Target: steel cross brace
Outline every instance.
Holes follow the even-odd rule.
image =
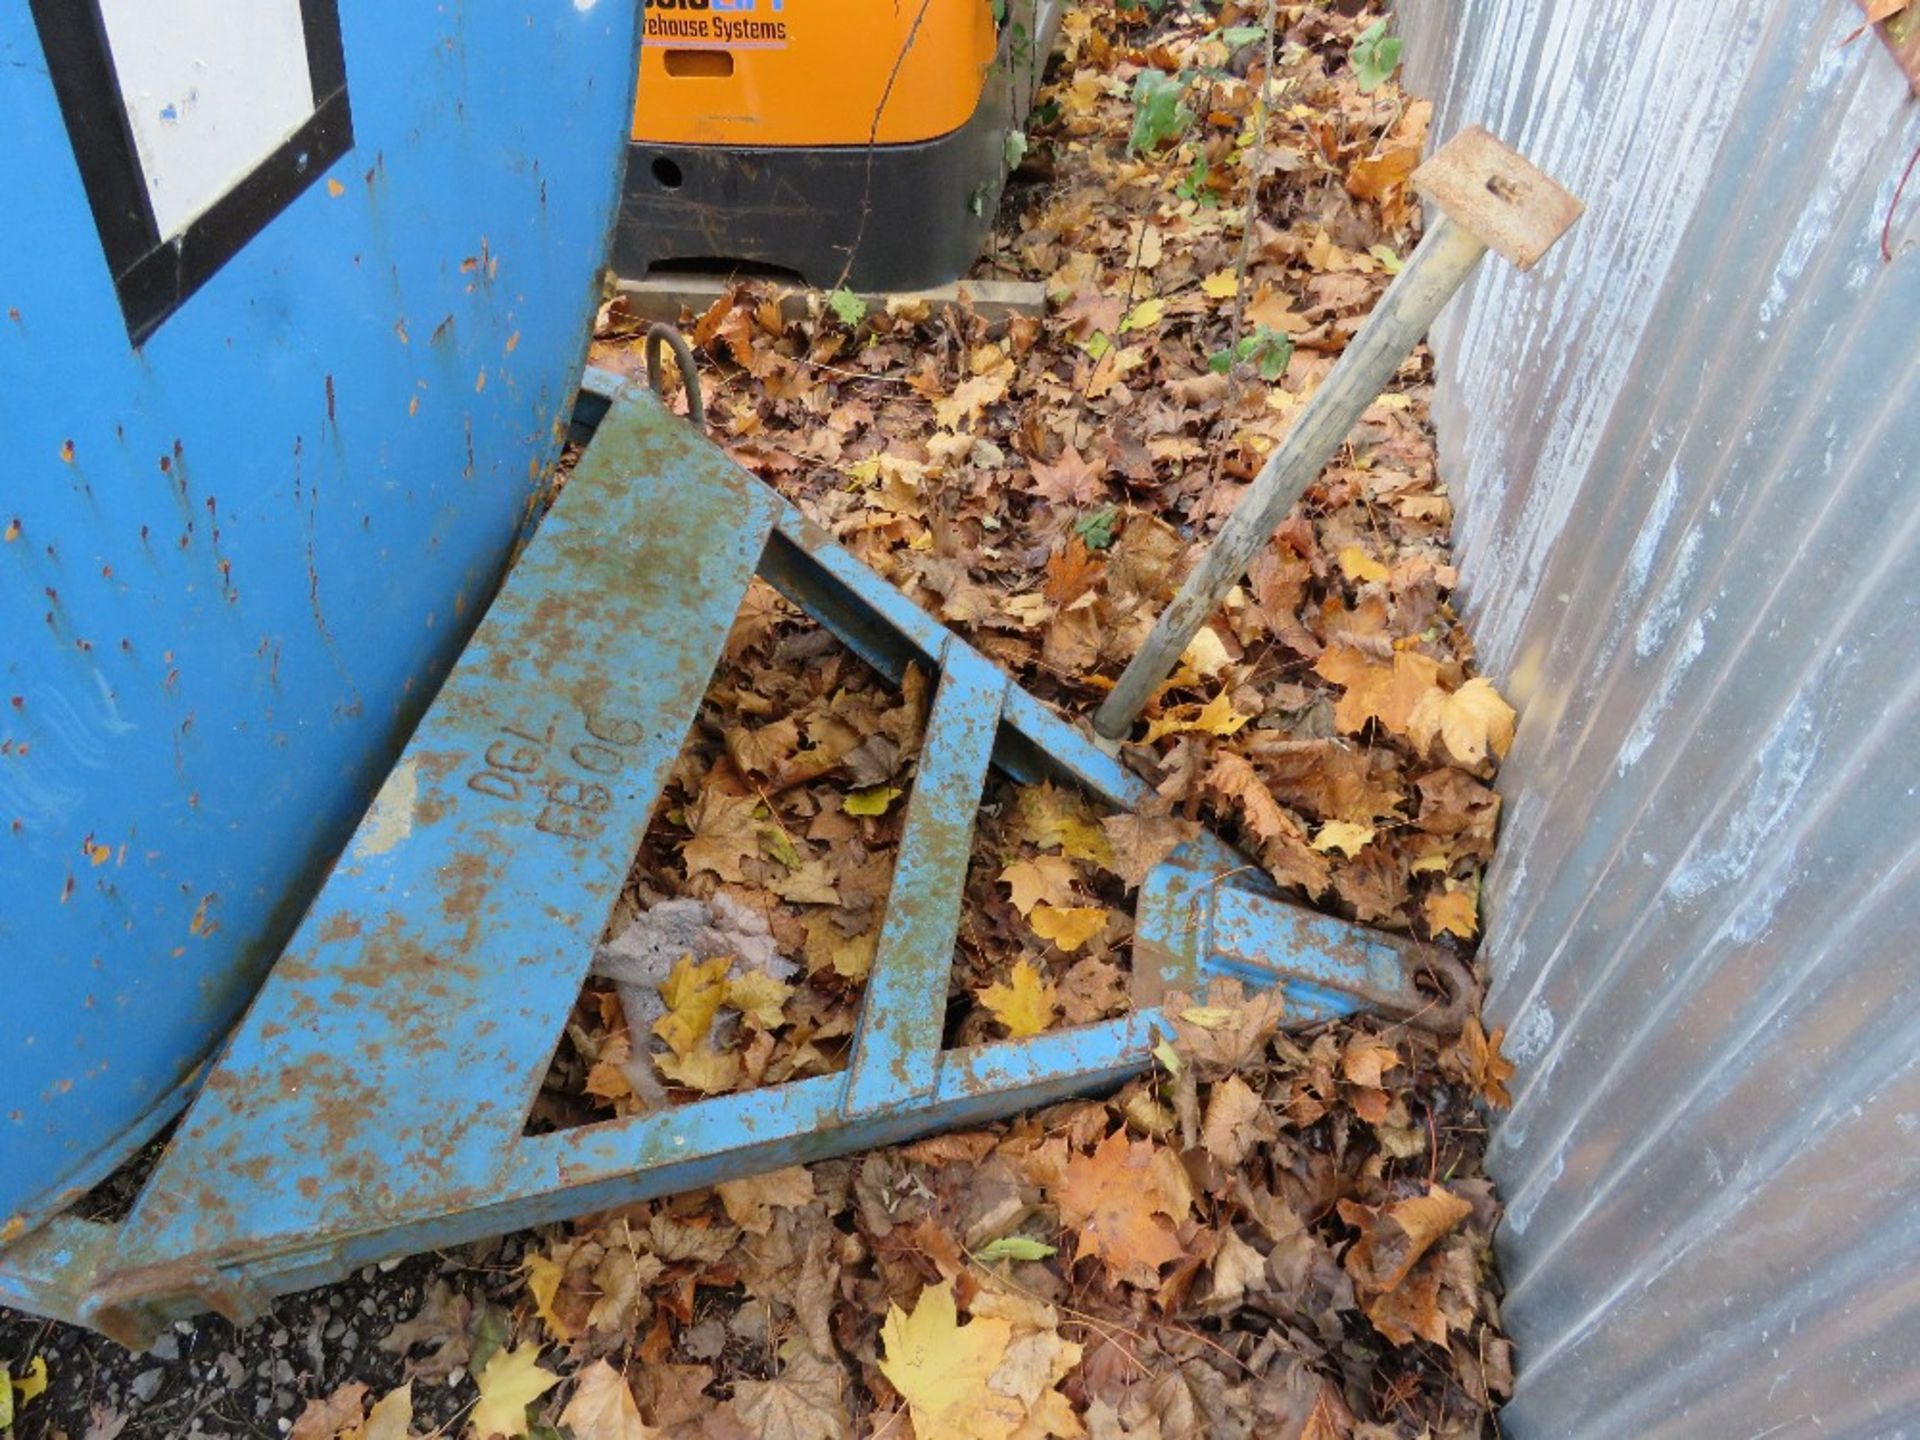
[[[1181,848],[1143,886],[1136,916],[1135,1015],[968,1050],[943,1050],[946,1001],[975,815],[990,764],[1020,780],[1071,782],[1110,806],[1135,807],[1148,788],[642,390],[594,375],[578,411],[593,438],[563,493],[514,569],[121,1225],[57,1219],[0,1252],[0,1301],[144,1344],[172,1319],[209,1308],[245,1321],[281,1294],[333,1280],[366,1263],[989,1119],[1111,1085],[1148,1065],[1166,989],[1197,990],[1212,973],[1287,988],[1290,1012],[1304,1021],[1369,1008],[1442,1026],[1459,1015],[1470,984],[1456,965],[1408,943],[1281,903],[1241,856],[1210,836]],[[546,1135],[525,1134],[526,1119],[614,901],[754,573],[762,575],[893,681],[915,664],[939,678],[847,1071]],[[1413,982],[1423,966],[1449,994],[1436,1000]]]

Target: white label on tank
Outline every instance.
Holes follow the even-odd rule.
[[[271,155],[316,112],[299,0],[100,0],[111,55],[161,240],[173,239]]]

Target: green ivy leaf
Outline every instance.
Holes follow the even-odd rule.
[[[1195,115],[1184,103],[1185,84],[1182,80],[1157,69],[1150,68],[1142,71],[1136,79],[1132,93],[1135,110],[1133,127],[1129,140],[1129,149],[1136,153],[1146,153],[1183,134]]]
[[[1264,27],[1244,25],[1229,27],[1220,32],[1220,38],[1231,48],[1237,50],[1264,37],[1265,33]]]
[[[1227,374],[1239,363],[1254,362],[1261,377],[1269,382],[1277,380],[1284,374],[1291,360],[1294,348],[1290,335],[1261,326],[1252,334],[1244,336],[1230,349],[1224,348],[1209,355],[1208,366],[1214,373]]]
[[[1211,191],[1210,185],[1211,177],[1208,157],[1203,151],[1196,156],[1188,173],[1179,183],[1175,190],[1182,198],[1194,201],[1209,208],[1218,208],[1218,199]]]
[[[491,1305],[483,1305],[481,1311],[469,1324],[469,1374],[476,1375],[485,1368],[487,1362],[504,1345],[509,1333],[508,1312]]]
[[[1372,93],[1390,78],[1400,62],[1403,45],[1401,37],[1386,35],[1386,19],[1380,19],[1366,29],[1353,45],[1350,55],[1362,93]]]
[[[1262,378],[1270,382],[1278,380],[1288,368],[1293,352],[1293,343],[1290,336],[1261,327],[1257,337],[1260,342],[1258,364],[1258,369]]]
[[[827,305],[834,315],[849,327],[855,326],[865,317],[867,310],[866,302],[860,297],[843,287],[830,292],[827,298]]]
[[[1114,507],[1109,506],[1084,516],[1074,527],[1074,533],[1080,537],[1090,551],[1103,551],[1113,544],[1119,511]]]

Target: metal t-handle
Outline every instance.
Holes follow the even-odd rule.
[[[1554,181],[1479,127],[1469,127],[1429,158],[1411,177],[1416,190],[1442,212],[1282,442],[1269,457],[1221,530],[1094,716],[1094,730],[1111,741],[1125,735],[1202,624],[1211,616],[1351,429],[1490,247],[1525,271],[1577,220],[1583,206]]]

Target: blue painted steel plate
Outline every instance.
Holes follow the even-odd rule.
[[[257,987],[494,590],[565,428],[597,294],[633,86],[635,0],[456,0],[421,6],[368,0],[173,0],[39,0],[0,8],[0,188],[10,220],[0,247],[0,988],[0,1240],[93,1183],[174,1110]]]

